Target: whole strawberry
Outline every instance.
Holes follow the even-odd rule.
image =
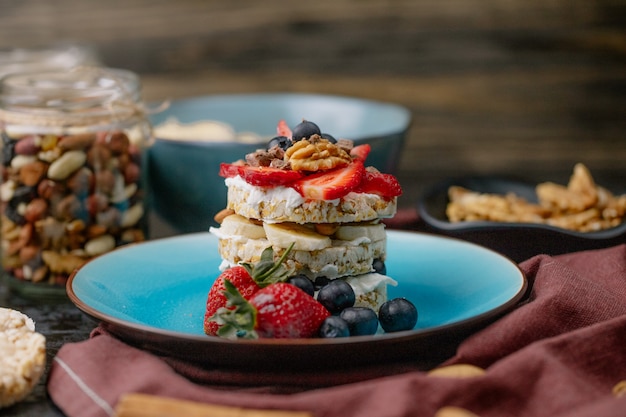
[[[254,265],[245,264],[232,267],[224,271],[214,282],[208,294],[204,320],[204,332],[208,335],[216,336],[220,325],[217,321],[210,319],[222,308],[226,308],[228,300],[226,296],[226,291],[225,282],[230,282],[245,299],[249,298],[261,288],[275,282],[283,281],[287,278],[288,272],[281,264],[293,246],[293,243],[283,254],[279,260],[274,262],[273,255],[273,251],[271,247],[264,250],[258,263]]]
[[[248,298],[260,289],[260,288],[247,269],[242,266],[235,266],[224,271],[215,281],[208,294],[204,322],[204,332],[208,335],[216,335],[220,325],[216,322],[209,319],[221,308],[226,307],[227,299],[224,293],[226,290],[224,283],[227,281],[234,285],[244,298]]]
[[[257,291],[247,301],[232,283],[227,280],[224,283],[227,291],[226,295],[229,300],[228,307],[235,306],[234,310],[227,308],[217,311],[216,320],[224,323],[217,334],[224,337],[265,338],[309,338],[317,335],[322,322],[331,314],[319,302],[299,288],[294,285],[282,282],[271,284],[264,288]]]

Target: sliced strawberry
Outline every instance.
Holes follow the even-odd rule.
[[[300,179],[304,176],[303,172],[269,167],[262,167],[242,166],[239,173],[246,182],[252,185],[264,187],[271,187],[288,185]]]
[[[237,288],[244,298],[249,298],[260,289],[260,288],[251,276],[249,272],[242,266],[235,266],[235,267],[225,270],[216,280],[210,290],[207,299],[204,322],[204,332],[208,335],[216,335],[220,325],[215,321],[211,320],[218,310],[225,307],[227,303],[227,299],[225,295],[225,289],[224,282],[228,281]]]
[[[365,163],[366,160],[368,156],[371,151],[371,146],[368,144],[361,144],[363,145],[358,145],[354,147],[350,150],[350,156],[354,159],[359,160],[364,163]]]
[[[252,185],[264,187],[286,186],[303,177],[305,175],[301,172],[270,167],[255,167],[247,165],[241,165],[221,163],[219,173],[220,177],[229,178],[234,177],[238,175],[242,177],[246,182]]]
[[[307,176],[295,182],[291,186],[305,198],[317,200],[333,200],[344,196],[355,189],[359,184],[365,172],[363,162],[356,160],[346,166],[326,171]]]
[[[236,309],[224,309],[219,316],[225,324],[217,334],[224,337],[269,338],[309,338],[318,334],[320,326],[330,314],[319,302],[299,288],[294,285],[286,283],[278,283],[272,284],[256,292],[247,301],[232,283],[226,280],[225,285],[230,305]]]
[[[284,136],[290,139],[292,138],[292,132],[291,130],[285,121],[286,120],[280,120],[278,123],[277,128],[277,132],[278,136]]]
[[[396,177],[390,174],[368,171],[366,170],[362,180],[355,190],[356,192],[374,194],[378,195],[384,198],[391,198],[399,196],[402,194],[402,189]]]
[[[224,178],[229,178],[234,177],[240,174],[242,166],[240,165],[231,164],[227,163],[220,163],[219,175]]]

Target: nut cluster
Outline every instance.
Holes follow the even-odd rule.
[[[501,195],[475,192],[458,186],[451,186],[448,190],[450,201],[447,206],[446,213],[451,222],[484,220],[506,222],[541,223],[565,229],[582,232],[593,232],[619,226],[626,218],[626,194],[615,195],[603,187],[597,185],[586,166],[580,163],[574,167],[574,171],[567,186],[550,182],[539,183],[535,188],[539,204],[531,203],[513,194]]]
[[[2,263],[5,270],[19,279],[62,285],[72,271],[92,257],[105,253],[122,244],[144,240],[141,220],[144,216],[143,193],[140,186],[141,168],[139,150],[122,131],[99,131],[101,132],[70,135],[29,134],[14,138],[2,133],[2,183],[0,187],[0,205],[2,216]]]
[[[351,161],[351,157],[343,148],[332,143],[325,139],[319,139],[314,137],[308,140],[304,139],[296,142],[285,151],[285,159],[289,161],[292,170],[303,171],[310,171],[327,170],[338,167],[348,165]]]

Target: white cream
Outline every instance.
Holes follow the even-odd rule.
[[[349,283],[353,288],[357,296],[361,294],[366,294],[384,287],[387,285],[398,286],[398,282],[389,277],[378,273],[372,272],[373,273],[361,274],[363,275],[344,277],[345,281]]]
[[[249,184],[239,176],[226,178],[225,183],[227,187],[232,185],[245,190],[249,193],[248,203],[256,209],[262,203],[266,203],[270,201],[284,201],[288,208],[294,208],[303,204],[305,200],[294,188],[280,186],[271,188],[263,188]]]
[[[244,236],[240,235],[234,235],[226,233],[225,233],[219,228],[214,227],[210,227],[209,232],[214,235],[220,239],[227,239],[232,240],[236,242],[244,242],[248,241],[248,238]]]

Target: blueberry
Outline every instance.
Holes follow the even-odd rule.
[[[292,131],[292,137],[293,143],[303,139],[309,139],[313,134],[321,135],[320,128],[314,123],[309,121],[303,120],[300,124],[296,125]]]
[[[381,326],[385,332],[394,332],[413,329],[417,322],[418,314],[416,307],[408,300],[404,298],[397,298],[387,301],[380,307],[378,316]]]
[[[335,279],[330,282],[319,290],[317,297],[317,301],[321,304],[331,313],[337,313],[348,307],[352,307],[355,302],[355,293],[352,287],[346,282],[340,279]]]
[[[292,146],[292,141],[288,138],[285,136],[276,136],[269,141],[267,147],[268,150],[277,145],[281,148],[281,149],[286,150],[291,146]]]
[[[346,337],[350,336],[350,331],[347,322],[338,316],[330,316],[325,319],[320,328],[319,333],[320,337],[325,338],[331,338]]]
[[[312,281],[307,277],[303,274],[299,274],[292,277],[288,278],[286,282],[296,286],[301,289],[308,294],[313,297],[315,289]]]
[[[373,262],[372,266],[375,272],[384,275],[386,275],[386,266],[383,260],[376,258]]]
[[[314,282],[314,286],[315,290],[319,290],[323,287],[327,285],[331,281],[327,277],[321,276],[316,278]]]
[[[378,319],[376,313],[371,308],[363,307],[349,307],[342,311],[339,316],[340,317],[347,322],[349,327],[351,336],[372,335],[376,333],[378,328]]]
[[[334,144],[337,143],[337,140],[331,135],[327,133],[323,133],[322,132],[321,137],[328,140],[329,142]]]

